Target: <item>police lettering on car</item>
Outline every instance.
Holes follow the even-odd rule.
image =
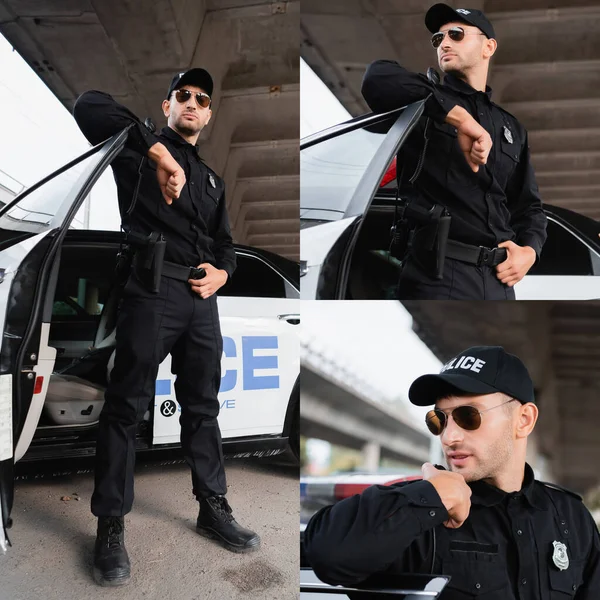
[[[481,11],[474,9],[456,9],[444,4],[434,4],[424,18],[445,77],[441,85],[436,78],[410,72],[393,61],[379,60],[369,66],[363,79],[362,94],[374,112],[387,112],[426,98],[424,116],[401,148],[398,158],[398,187],[402,196],[409,199],[412,206],[394,226],[393,231],[402,231],[405,239],[396,253],[403,263],[397,293],[398,299],[514,299],[514,285],[524,277],[539,257],[546,238],[547,223],[530,159],[527,132],[515,117],[492,101],[492,90],[486,85],[490,60],[497,48],[493,26]]]
[[[129,135],[125,148],[112,164],[118,190],[119,204],[130,252],[121,253],[125,282],[117,326],[115,362],[100,418],[92,511],[99,519],[94,556],[94,577],[100,585],[123,585],[130,580],[130,565],[124,542],[124,517],[132,508],[136,428],[155,395],[155,383],[161,362],[170,354],[177,401],[181,408],[181,443],[186,462],[191,466],[193,491],[201,506],[195,530],[238,553],[259,549],[260,536],[236,523],[225,495],[227,490],[218,420],[219,404],[220,363],[223,347],[215,292],[230,279],[237,264],[225,205],[224,182],[200,159],[196,145],[198,137],[211,118],[212,77],[206,70],[197,68],[173,76],[162,106],[168,125],[156,136],[129,111],[106,94],[95,91],[85,93],[75,102],[74,117],[88,140],[95,145],[128,127]],[[173,410],[173,404],[164,405],[164,414]]]
[[[470,347],[448,363],[439,374],[423,375],[414,381],[409,391],[410,402],[419,406],[435,405],[425,416],[430,433],[439,436],[449,470],[427,463],[422,468],[423,480],[372,486],[365,491],[320,510],[311,518],[304,533],[304,551],[309,564],[320,579],[333,585],[371,587],[385,581],[389,585],[399,574],[414,573],[451,575],[451,579],[442,597],[448,600],[471,598],[498,600],[573,598],[589,600],[600,598],[600,538],[596,524],[576,493],[536,480],[532,468],[526,463],[527,441],[538,418],[533,383],[524,364],[501,347]]]

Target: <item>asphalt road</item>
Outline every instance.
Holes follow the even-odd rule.
[[[4,556],[0,555],[0,600],[26,600],[105,599],[183,600],[226,599],[297,599],[299,583],[299,554],[298,545],[299,515],[298,470],[284,458],[275,457],[270,459],[227,460],[228,496],[238,522],[257,531],[262,537],[262,547],[258,552],[242,555],[232,553],[195,533],[198,505],[191,493],[191,478],[186,464],[165,462],[137,463],[134,510],[126,517],[126,544],[132,564],[132,579],[129,585],[121,588],[99,588],[91,578],[91,560],[97,522],[88,508],[93,486],[92,472],[59,475],[17,481],[12,516],[15,523],[9,533],[13,545]]]

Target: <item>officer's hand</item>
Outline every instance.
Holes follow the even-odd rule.
[[[443,524],[448,528],[460,528],[469,515],[471,504],[471,490],[461,474],[436,469],[431,463],[425,463],[422,467],[423,479],[429,481],[435,488],[449,514],[449,519]]]
[[[191,285],[193,291],[199,294],[203,299],[207,299],[212,295],[227,282],[228,275],[226,271],[215,268],[212,264],[207,263],[203,263],[198,266],[198,268],[205,268],[206,274],[204,278],[197,280],[188,280]]]
[[[507,259],[496,267],[497,277],[501,282],[510,287],[512,287],[524,277],[536,261],[536,253],[534,249],[528,246],[522,247],[516,244],[512,241],[507,241],[500,244],[498,247],[507,249]]]
[[[172,204],[173,199],[179,198],[182,189],[186,182],[185,174],[183,169],[162,143],[156,143],[149,149],[148,156],[156,163],[157,179],[165,201],[168,205]]]
[[[492,147],[492,142],[491,137],[487,131],[481,125],[471,118],[464,121],[457,127],[457,139],[460,147],[464,154],[469,165],[474,172],[478,172],[480,165],[485,165]]]

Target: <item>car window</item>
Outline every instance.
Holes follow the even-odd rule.
[[[301,220],[305,211],[322,211],[318,217],[323,220],[337,220],[342,218],[358,185],[366,170],[385,138],[390,126],[395,122],[397,115],[378,125],[357,129],[317,143],[301,150],[301,196],[300,200],[301,212]]]
[[[100,316],[111,289],[111,281],[98,278],[91,278],[73,276],[66,269],[62,269],[53,305],[52,317],[61,320],[70,319],[85,320]]]
[[[591,250],[572,233],[560,224],[548,218],[547,233],[548,237],[542,251],[540,259],[530,271],[529,275],[593,275],[594,271]]]
[[[286,293],[285,283],[281,275],[262,260],[253,256],[242,254],[237,254],[237,267],[232,277],[218,293],[221,296],[286,298]]]
[[[0,229],[3,233],[2,237],[7,238],[13,232],[42,233],[60,224],[54,221],[62,206],[73,199],[73,190],[87,178],[102,158],[102,152],[95,152],[64,171],[56,175],[38,187],[25,192],[12,204],[3,209],[0,215]]]

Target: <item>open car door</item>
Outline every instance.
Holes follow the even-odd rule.
[[[301,299],[344,299],[352,250],[364,215],[368,209],[387,168],[423,113],[424,100],[405,107],[386,113],[360,117],[333,127],[303,140],[301,144],[301,188],[300,211],[302,277],[301,282]]]
[[[77,222],[78,211],[95,183],[124,145],[128,136],[125,130],[109,140],[93,148],[26,191],[0,210],[0,324],[3,332],[0,361],[0,551],[5,551],[10,542],[7,532],[12,523],[10,518],[14,493],[14,465],[23,455],[28,448],[38,423],[54,364],[56,350],[48,346],[48,340],[53,302],[57,279],[61,244],[69,227],[83,225]]]

